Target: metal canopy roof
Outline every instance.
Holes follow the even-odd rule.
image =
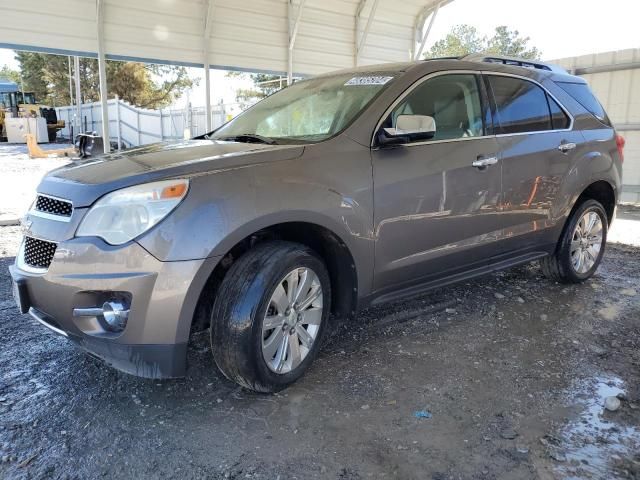
[[[300,75],[315,74],[350,66],[412,59],[426,19],[435,8],[453,0],[135,0],[103,0],[104,50],[107,58],[202,67],[204,63],[203,50],[208,50],[207,61],[211,67],[255,71],[288,72],[290,46],[292,53],[293,73]],[[0,0],[3,21],[0,33],[0,47],[95,57],[98,53],[96,0],[33,0],[20,2]]]
[[[353,66],[418,59],[421,54],[439,8],[453,0],[57,0],[33,0],[18,2],[14,0],[0,0],[3,23],[0,32],[0,48],[74,55],[77,73],[77,56],[98,57],[103,137],[108,138],[107,88],[105,58],[122,60],[255,71],[286,72],[290,85],[293,75],[310,75]],[[210,68],[204,68],[208,131],[211,124],[210,88]],[[104,141],[105,152],[109,152],[109,141]],[[79,99],[79,82],[76,78],[76,92]]]

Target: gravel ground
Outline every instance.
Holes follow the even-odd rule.
[[[17,227],[0,228],[0,478],[33,478],[330,479],[392,478],[411,479],[640,479],[640,246],[610,245],[597,275],[584,285],[562,286],[544,279],[535,264],[484,277],[400,304],[365,311],[350,325],[335,325],[333,335],[307,375],[294,386],[272,397],[250,393],[225,380],[213,366],[206,333],[197,337],[190,349],[188,376],[182,380],[152,381],[121,374],[94,360],[14,309],[7,270],[20,237]],[[602,410],[606,397],[622,397],[620,408],[613,412]]]
[[[213,366],[206,333],[196,337],[190,349],[187,379],[151,382],[111,370],[16,311],[12,301],[7,267],[13,260],[20,238],[18,227],[0,227],[0,478],[291,478],[515,479],[546,478],[640,479],[640,211],[640,207],[620,206],[610,236],[611,246],[595,279],[581,286],[562,286],[545,280],[536,265],[520,267],[405,302],[363,312],[354,323],[335,325],[333,335],[306,378],[277,396],[264,396],[246,392],[223,378]],[[69,161],[64,159],[28,159],[24,145],[0,146],[0,167],[8,187],[0,191],[0,220],[18,217],[28,208],[42,174]],[[606,397],[622,397],[620,408],[613,413],[603,410]]]
[[[0,223],[14,220],[21,217],[28,208],[35,197],[36,188],[45,173],[68,163],[69,159],[52,158],[40,159],[29,159],[26,145],[14,144],[0,144],[0,171],[2,175],[3,185],[0,191]],[[43,150],[67,148],[71,146],[70,144],[39,144]]]

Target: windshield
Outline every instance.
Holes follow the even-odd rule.
[[[346,74],[300,81],[268,97],[217,130],[208,137],[212,139],[245,141],[249,138],[277,143],[318,142],[333,136],[348,126],[369,103],[378,94],[386,87],[393,78],[393,73],[386,72],[379,74],[372,73]]]
[[[32,93],[26,93],[24,94],[24,98],[23,100],[23,95],[20,91],[16,95],[18,104],[34,104],[36,103],[35,99],[35,95]]]

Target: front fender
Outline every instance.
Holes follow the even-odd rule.
[[[362,158],[352,157],[344,163],[337,181],[330,161],[322,163],[310,159],[279,162],[196,177],[192,179],[189,193],[182,204],[165,220],[138,240],[141,246],[161,261],[179,261],[223,256],[238,243],[257,231],[274,225],[291,222],[304,222],[321,226],[329,230],[342,240],[352,254],[359,273],[358,278],[363,278],[362,291],[368,291],[367,279],[371,279],[373,255],[371,193],[370,183],[371,169],[368,156]]]

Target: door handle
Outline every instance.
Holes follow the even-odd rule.
[[[571,142],[572,143],[563,143],[558,146],[558,150],[562,152],[562,153],[566,153],[570,151],[571,150],[575,149],[577,145],[576,144]]]
[[[482,169],[495,164],[498,163],[498,158],[494,156],[493,157],[489,157],[479,158],[477,160],[473,161],[472,166]]]

